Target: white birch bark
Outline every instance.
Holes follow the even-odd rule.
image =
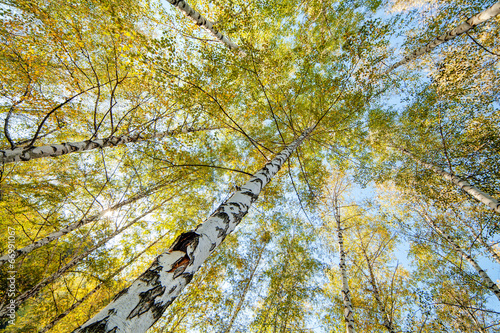
[[[73,258],[56,272],[44,279],[28,290],[25,291],[13,300],[11,298],[10,303],[14,304],[16,309],[27,300],[37,295],[43,288],[56,280],[77,264],[95,250],[99,248],[113,238],[137,222],[144,217],[160,207],[162,205],[156,205],[133,220],[124,226],[116,230],[108,236],[101,240],[93,246],[82,253]],[[4,303],[0,308],[0,318],[6,316],[8,312],[7,303]]]
[[[500,302],[500,288],[488,275],[470,255],[465,251],[454,241],[452,237],[440,228],[437,225],[425,212],[422,215],[429,224],[433,230],[437,232],[440,236],[446,240],[460,256],[464,257],[474,268],[483,280],[489,290],[493,292]]]
[[[121,145],[128,143],[149,140],[157,138],[161,138],[178,133],[184,133],[210,129],[212,128],[202,129],[184,128],[180,130],[172,130],[145,137],[140,134],[115,136],[111,136],[107,138],[64,143],[35,147],[20,147],[13,149],[0,150],[0,165],[5,164],[22,161],[24,162],[40,158],[60,156],[76,152],[81,152],[95,149],[99,149]]]
[[[480,240],[481,244],[484,246],[487,251],[494,259],[499,265],[500,263],[500,256],[491,245],[489,245],[487,241],[483,236],[481,232],[482,231],[476,231],[474,227],[468,224],[466,224],[467,226],[471,231],[475,238]]]
[[[99,220],[105,215],[118,209],[126,205],[128,205],[150,195],[156,191],[168,185],[168,183],[163,183],[151,187],[109,208],[103,210],[99,213],[86,218],[83,218],[55,232],[51,233],[40,239],[22,248],[14,250],[12,253],[8,253],[0,257],[0,267],[10,260],[14,260],[20,256],[25,255],[40,247],[44,246],[57,239],[85,225]]]
[[[476,26],[500,14],[500,0],[490,7],[486,9],[480,13],[475,15],[453,29],[445,33],[429,43],[425,46],[418,49],[413,52],[400,61],[394,64],[385,72],[386,74],[390,72],[396,68],[409,62],[426,53],[431,51],[435,48],[441,44],[446,42],[462,34],[467,32],[472,29]]]
[[[430,170],[432,170],[438,174],[442,176],[447,180],[453,183],[458,186],[464,191],[476,199],[489,207],[495,211],[495,212],[500,213],[500,203],[495,199],[489,195],[475,187],[465,180],[451,173],[449,173],[438,167],[432,164],[424,162],[415,157],[415,156],[405,149],[399,148],[403,153],[409,156],[419,164]]]
[[[199,13],[192,8],[186,1],[182,0],[168,0],[169,3],[178,8],[188,17],[194,21],[197,25],[202,27],[221,42],[227,46],[231,50],[235,50],[240,49],[238,45],[231,41],[228,37],[223,35],[213,27],[214,24],[208,20]],[[245,55],[244,51],[239,50],[241,55]]]
[[[151,266],[127,288],[121,291],[112,302],[91,319],[74,331],[74,333],[91,332],[110,332],[117,333],[124,332],[143,333],[154,324],[190,281],[194,275],[212,252],[222,243],[226,236],[234,230],[248,211],[252,203],[256,200],[262,189],[280,169],[282,165],[314,128],[311,127],[256,173],[237,191],[214,211],[209,218],[194,230],[181,234],[174,242],[169,249],[157,257]]]
[[[344,249],[343,234],[341,226],[341,222],[337,200],[336,196],[334,199],[335,211],[335,217],[337,225],[337,234],[338,238],[340,262],[339,265],[341,273],[342,281],[342,293],[344,308],[344,317],[346,325],[346,333],[355,333],[354,325],[353,312],[353,307],[350,295],[350,291],[348,283],[346,263],[345,259],[346,255]]]

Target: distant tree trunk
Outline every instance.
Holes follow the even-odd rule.
[[[186,1],[182,0],[166,0],[174,6],[180,9],[184,14],[195,22],[199,26],[201,26],[220,41],[226,45],[230,50],[236,50],[240,47],[234,43],[227,37],[223,35],[219,32],[213,27],[214,23],[211,22],[205,18],[199,13],[194,10]],[[239,51],[243,54],[245,52]]]
[[[108,236],[101,240],[96,244],[73,258],[56,272],[41,281],[30,289],[21,294],[13,300],[16,309],[27,300],[37,295],[43,288],[56,280],[77,264],[95,250],[99,248],[113,238],[137,222],[142,218],[162,206],[160,205],[156,205],[130,222],[126,225],[116,230]],[[8,312],[7,304],[3,303],[0,309],[0,318],[6,316]]]
[[[421,212],[424,218],[428,223],[433,230],[437,232],[440,236],[448,242],[460,256],[465,258],[474,268],[486,284],[486,286],[489,290],[493,292],[500,302],[500,289],[498,286],[469,254],[465,251],[454,241],[452,237],[440,228],[425,212]]]
[[[438,167],[430,163],[423,162],[417,158],[407,150],[402,148],[399,148],[403,153],[409,156],[419,164],[430,170],[432,170],[442,176],[447,180],[455,184],[467,193],[479,201],[483,203],[495,211],[495,212],[500,213],[500,204],[497,200],[485,193],[481,191],[471,184],[465,180],[451,173],[449,173]]]
[[[500,263],[500,256],[491,245],[488,244],[486,239],[482,235],[481,231],[476,231],[474,227],[468,224],[466,224],[468,228],[469,228],[476,239],[478,239],[485,248],[487,251],[494,259],[499,265]]]
[[[366,248],[362,247],[362,251],[368,266],[370,277],[369,281],[372,287],[373,294],[379,310],[382,315],[384,319],[383,325],[387,330],[388,333],[394,333],[396,332],[391,319],[390,315],[389,315],[381,298],[376,279],[373,270],[372,265],[366,252]]]
[[[185,133],[206,130],[210,130],[213,128],[192,129],[194,128],[185,128],[178,130],[172,130],[150,136],[142,136],[141,133],[130,135],[113,136],[103,139],[97,139],[74,142],[55,144],[37,147],[30,146],[26,147],[20,147],[13,149],[0,150],[0,165],[16,162],[24,162],[39,158],[52,157],[56,157],[76,152],[81,152],[95,149],[99,149],[121,145],[133,142],[138,142],[172,135],[178,133]]]
[[[475,15],[455,28],[445,33],[429,43],[425,46],[418,49],[413,52],[400,61],[392,65],[385,73],[389,73],[396,68],[409,62],[426,53],[431,51],[435,48],[441,44],[446,42],[462,34],[467,32],[472,29],[476,26],[500,14],[500,1],[490,7],[480,13]]]
[[[53,241],[85,225],[99,220],[106,214],[114,211],[122,207],[133,203],[152,194],[158,190],[168,185],[168,183],[162,183],[151,187],[115,205],[87,218],[83,218],[78,221],[71,224],[36,241],[20,249],[16,249],[13,253],[4,255],[0,257],[0,266],[1,266],[10,260],[14,260],[18,257],[29,253],[38,248],[48,244]]]
[[[153,246],[159,241],[164,238],[165,234],[164,234],[149,245],[142,251],[132,258],[127,263],[116,270],[109,276],[105,279],[107,280],[102,282],[97,285],[97,286],[84,296],[71,305],[68,309],[63,312],[56,317],[48,324],[38,331],[38,333],[44,333],[48,331],[54,327],[57,323],[65,317],[72,311],[88,299],[94,294],[103,286],[105,282],[110,280],[119,274],[138,258]]]
[[[121,291],[110,304],[90,320],[73,332],[126,332],[143,333],[154,324],[190,281],[194,275],[212,252],[220,245],[228,234],[232,232],[246,214],[252,203],[256,200],[262,189],[278,171],[291,154],[313,130],[312,126],[268,163],[227,200],[216,209],[209,218],[194,230],[181,234],[174,242],[169,249],[155,259],[151,267],[147,270],[127,288]]]
[[[264,243],[259,251],[257,260],[256,261],[253,268],[249,278],[242,293],[239,297],[239,300],[237,305],[226,328],[225,327],[224,333],[230,333],[230,331],[241,309],[251,285],[254,276],[260,263],[261,258],[267,244],[267,241],[264,241]]]
[[[335,212],[335,218],[337,225],[337,232],[339,248],[340,257],[340,261],[339,265],[341,273],[342,283],[342,293],[344,308],[344,317],[346,325],[346,333],[355,333],[354,324],[353,313],[353,309],[348,282],[346,264],[345,258],[346,256],[344,249],[343,234],[339,209],[336,195],[334,198]]]

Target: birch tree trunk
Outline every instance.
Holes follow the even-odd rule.
[[[5,164],[22,161],[24,162],[39,158],[52,157],[56,157],[76,152],[81,152],[95,149],[99,149],[121,145],[128,143],[144,141],[172,135],[178,133],[185,133],[204,130],[211,130],[212,128],[195,129],[191,128],[184,128],[180,130],[171,130],[146,137],[142,136],[141,133],[131,135],[113,136],[103,139],[88,140],[76,142],[63,143],[36,147],[20,147],[13,149],[0,150],[0,165]]]
[[[222,243],[226,236],[232,232],[246,214],[251,205],[258,197],[262,189],[280,169],[283,163],[311,132],[313,127],[307,130],[253,176],[237,191],[214,211],[209,218],[194,230],[181,234],[174,242],[169,249],[156,258],[152,265],[136,280],[127,288],[121,291],[110,304],[95,316],[73,332],[127,332],[142,333],[152,326],[191,280],[193,276],[212,252]]]
[[[52,329],[55,325],[72,311],[98,291],[104,284],[105,282],[110,280],[114,277],[119,274],[138,258],[153,246],[159,241],[164,238],[165,234],[157,239],[149,245],[146,248],[131,259],[124,265],[114,271],[111,275],[106,278],[106,281],[100,282],[97,286],[84,296],[71,305],[68,309],[63,312],[56,317],[48,324],[38,331],[38,333],[44,333]]]
[[[421,212],[423,216],[433,230],[436,232],[450,244],[458,254],[466,259],[474,268],[478,273],[485,283],[487,288],[495,294],[500,302],[500,289],[498,286],[479,265],[475,260],[454,241],[452,237],[440,228],[437,225],[425,212]]]
[[[239,298],[239,301],[232,315],[229,323],[224,331],[224,333],[230,333],[230,332],[235,320],[237,317],[245,300],[247,294],[252,282],[254,276],[260,263],[261,258],[267,244],[267,242],[264,242],[264,243],[260,250],[259,251],[258,257],[253,268],[249,278],[242,293]]]
[[[30,289],[21,294],[13,300],[11,298],[10,303],[13,303],[16,309],[27,300],[37,295],[41,290],[43,288],[56,280],[70,269],[79,263],[83,259],[87,257],[91,253],[128,228],[144,217],[160,207],[161,207],[161,204],[155,206],[131,221],[126,225],[116,230],[111,234],[100,241],[89,249],[78,255],[73,258],[56,272],[43,280]],[[8,314],[8,304],[4,303],[0,308],[0,319]]]
[[[371,263],[364,247],[362,247],[362,251],[364,256],[367,263],[368,268],[370,276],[370,280],[369,281],[372,287],[374,297],[380,312],[384,319],[383,327],[384,325],[389,333],[394,333],[396,332],[391,319],[382,301],[376,280]]]
[[[344,306],[344,317],[346,325],[346,333],[355,333],[354,324],[353,313],[353,309],[348,282],[346,264],[345,258],[346,254],[344,250],[343,234],[341,226],[341,221],[337,198],[337,197],[334,198],[335,212],[335,218],[337,225],[337,232],[339,248],[340,257],[340,261],[339,265],[341,273],[342,281],[342,294]]]
[[[396,68],[409,62],[426,53],[431,51],[435,48],[441,44],[446,42],[462,34],[467,32],[472,29],[476,26],[500,14],[500,0],[490,7],[480,13],[475,15],[461,24],[455,28],[445,33],[429,43],[425,46],[418,49],[413,52],[400,61],[394,64],[385,72],[386,74],[390,72]]]
[[[202,27],[221,42],[227,46],[231,50],[236,50],[240,47],[234,43],[227,37],[223,35],[219,32],[213,27],[214,23],[211,22],[204,17],[199,13],[192,8],[186,1],[182,0],[168,0],[169,3],[178,8],[188,17],[194,21],[197,25]],[[243,51],[240,50],[240,54],[245,55]]]
[[[105,215],[118,209],[124,206],[135,202],[154,193],[156,191],[166,186],[169,183],[163,183],[151,187],[115,205],[87,218],[83,218],[78,221],[71,224],[36,241],[22,248],[15,250],[11,253],[6,254],[0,257],[0,266],[1,266],[10,260],[14,260],[20,256],[25,255],[40,247],[44,246],[57,239],[85,225],[99,220]],[[168,200],[172,200],[171,196]]]
[[[489,207],[495,211],[495,212],[500,213],[500,204],[497,200],[485,193],[481,191],[471,184],[465,180],[451,173],[449,173],[438,167],[432,164],[424,162],[415,157],[415,156],[405,149],[399,148],[403,153],[411,157],[415,161],[419,164],[430,170],[432,170],[442,176],[447,180],[453,183],[458,186],[464,191],[469,194],[476,199]]]
[[[483,236],[481,231],[476,231],[474,227],[470,225],[466,224],[467,226],[471,231],[475,238],[480,240],[481,244],[484,246],[487,251],[494,259],[499,265],[500,263],[500,257],[499,255],[491,245],[489,245],[487,241]]]

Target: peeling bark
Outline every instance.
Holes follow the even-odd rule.
[[[451,236],[444,231],[424,212],[421,213],[425,219],[434,231],[440,235],[444,239],[448,242],[459,255],[463,257],[472,265],[479,275],[483,280],[489,290],[493,292],[500,302],[500,288],[479,265],[474,259],[455,242]]]
[[[227,46],[231,50],[236,50],[241,48],[233,42],[226,36],[223,35],[214,28],[214,24],[208,20],[199,13],[192,8],[186,1],[182,0],[168,0],[169,3],[178,8],[188,17],[194,21],[197,25],[202,27],[221,42]],[[244,56],[246,53],[240,50],[240,54]]]
[[[425,46],[418,49],[413,52],[400,61],[394,64],[385,72],[386,74],[390,72],[400,66],[406,64],[411,61],[424,54],[431,51],[435,48],[441,44],[453,39],[458,36],[469,31],[478,25],[500,14],[500,1],[490,7],[486,9],[480,13],[475,15],[461,24],[455,28],[445,33],[429,43]]]
[[[86,140],[84,141],[55,144],[37,147],[30,146],[26,147],[20,147],[13,149],[0,150],[0,165],[17,162],[24,162],[39,158],[52,157],[56,157],[76,152],[81,152],[96,149],[100,149],[122,145],[128,143],[144,141],[157,138],[161,138],[179,133],[185,133],[203,130],[210,130],[211,128],[196,129],[190,128],[184,128],[180,130],[172,130],[145,137],[140,134],[131,135],[113,136],[103,139]]]
[[[140,333],[144,332],[156,322],[165,310],[177,297],[208,257],[237,226],[252,204],[256,200],[262,189],[280,169],[282,165],[314,128],[311,127],[268,163],[227,200],[216,209],[206,221],[201,224],[193,231],[181,234],[169,249],[157,257],[150,267],[122,293],[118,295],[113,301],[93,318],[74,331],[74,333],[91,332],[129,332]]]
[[[495,199],[489,195],[475,187],[465,180],[451,173],[449,173],[438,167],[432,164],[424,162],[415,157],[415,156],[405,149],[399,148],[403,153],[409,156],[419,164],[430,170],[432,170],[438,174],[442,176],[447,180],[453,183],[458,186],[464,191],[476,199],[489,207],[496,212],[500,214],[500,203]]]

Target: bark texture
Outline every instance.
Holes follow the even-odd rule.
[[[132,135],[111,136],[104,139],[98,139],[56,144],[37,147],[30,146],[26,147],[20,147],[13,149],[0,150],[0,164],[5,164],[22,161],[24,162],[39,158],[52,157],[56,157],[76,152],[81,152],[95,149],[99,149],[121,145],[128,143],[149,140],[157,138],[161,138],[178,133],[185,133],[203,130],[209,130],[212,128],[202,129],[184,128],[180,130],[173,130],[149,136],[144,136],[140,133]]]
[[[440,228],[427,214],[423,213],[423,216],[429,224],[433,230],[437,232],[440,236],[446,240],[460,256],[464,257],[474,268],[483,280],[489,290],[493,292],[500,302],[500,289],[498,286],[479,265],[474,259],[455,242],[451,236]]]
[[[227,46],[231,50],[235,50],[240,49],[238,45],[231,41],[228,37],[223,35],[214,28],[214,24],[208,20],[199,13],[192,8],[186,1],[182,0],[168,0],[169,3],[178,8],[188,17],[194,21],[197,25],[202,27],[221,42]],[[243,56],[245,53],[240,50],[240,52]]]
[[[346,325],[346,333],[355,333],[354,325],[353,312],[353,307],[350,294],[350,290],[348,284],[347,272],[346,261],[345,259],[346,255],[344,248],[343,233],[341,225],[341,220],[337,200],[336,197],[334,202],[335,206],[335,218],[337,225],[337,232],[339,248],[340,260],[339,266],[340,268],[342,280],[342,293],[344,308],[344,317]]]
[[[121,291],[112,302],[94,317],[73,332],[78,333],[87,332],[127,332],[142,333],[152,326],[191,280],[194,275],[212,252],[220,245],[228,234],[232,232],[246,214],[252,203],[256,200],[262,189],[280,169],[282,165],[313,129],[312,126],[256,173],[237,191],[214,211],[209,218],[194,230],[181,234],[174,242],[169,249],[156,258],[152,265],[136,280],[127,288]]]
[[[464,191],[479,201],[483,203],[495,211],[495,212],[500,213],[500,203],[495,199],[489,195],[475,187],[465,180],[451,173],[449,173],[438,167],[432,164],[424,162],[415,157],[415,156],[405,149],[399,148],[402,152],[409,156],[419,164],[430,170],[432,170],[438,174],[442,176],[447,180],[453,183],[458,186]]]
[[[490,7],[480,13],[475,15],[453,29],[445,33],[429,43],[425,46],[418,49],[413,52],[400,61],[392,65],[386,72],[387,73],[402,65],[406,64],[411,61],[426,53],[431,51],[435,48],[441,44],[446,42],[462,34],[467,32],[472,29],[476,26],[500,14],[500,1]]]

